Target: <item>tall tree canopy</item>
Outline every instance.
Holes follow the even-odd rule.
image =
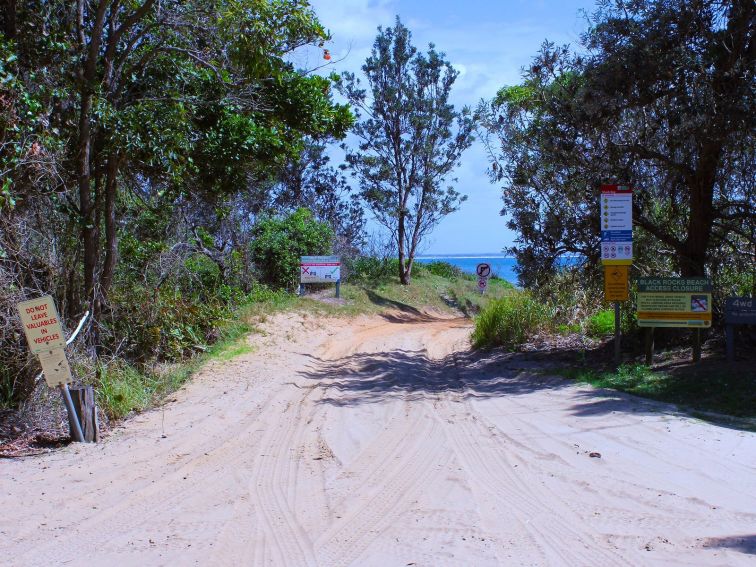
[[[754,188],[756,107],[754,75],[756,56],[754,6],[750,0],[615,0],[601,2],[577,51],[546,43],[518,86],[502,88],[494,100],[480,108],[491,156],[493,178],[504,182],[504,212],[511,215],[510,226],[520,234],[514,251],[520,261],[525,283],[536,283],[539,271],[552,267],[562,253],[579,253],[598,263],[598,185],[609,182],[631,183],[637,190],[633,208],[636,237],[645,245],[637,247],[640,269],[650,269],[652,260],[667,259],[669,267],[686,276],[703,274],[725,260],[751,270],[756,256],[756,192]]]
[[[20,218],[38,196],[54,196],[80,230],[81,260],[70,266],[69,280],[76,283],[79,268],[84,278],[68,292],[70,314],[93,305],[96,311],[112,285],[117,253],[117,194],[124,185],[169,195],[228,194],[244,190],[249,183],[267,175],[268,166],[279,165],[300,152],[303,136],[342,137],[353,120],[346,106],[333,104],[328,93],[329,79],[297,73],[285,56],[304,44],[322,43],[328,36],[304,0],[127,0],[10,0],[0,15],[0,161],[3,173],[2,195],[3,247],[9,257],[22,253],[13,241],[14,218]]]
[[[347,161],[360,182],[361,194],[379,222],[390,230],[397,246],[400,282],[409,285],[413,261],[422,238],[446,215],[456,210],[465,198],[450,186],[446,186],[447,178],[459,163],[462,153],[472,142],[473,121],[468,110],[457,111],[449,101],[451,89],[459,73],[431,43],[425,55],[412,46],[410,32],[397,17],[394,27],[380,28],[371,53],[362,68],[368,88],[362,89],[360,79],[353,74],[345,73],[338,87],[353,106],[360,119],[352,131],[359,139],[358,149],[348,150]]]

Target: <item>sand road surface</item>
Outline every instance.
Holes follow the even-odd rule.
[[[468,320],[397,314],[353,320],[319,320],[299,314],[278,315],[266,324],[267,335],[251,335],[254,352],[206,368],[165,407],[134,417],[100,445],[74,445],[42,457],[0,461],[0,564],[25,566],[269,565],[274,566],[473,566],[756,565],[756,435],[675,415],[671,407],[577,385],[549,376],[522,356],[468,352]]]

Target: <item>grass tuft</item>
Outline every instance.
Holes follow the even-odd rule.
[[[613,334],[615,329],[615,315],[613,310],[602,310],[588,317],[586,324],[586,331],[589,336],[599,338],[608,335]]]
[[[472,337],[473,347],[478,348],[501,346],[510,349],[514,349],[525,342],[532,335],[542,330],[549,328],[551,321],[550,311],[548,307],[534,299],[526,292],[514,291],[507,295],[492,301],[482,310],[475,320],[475,327]]]

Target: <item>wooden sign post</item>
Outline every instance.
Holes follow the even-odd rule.
[[[756,325],[756,300],[752,297],[730,297],[726,299],[725,310],[726,350],[728,362],[735,362],[735,325]]]

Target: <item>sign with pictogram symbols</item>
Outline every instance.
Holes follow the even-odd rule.
[[[638,279],[637,318],[639,327],[677,327],[700,328],[710,327],[712,320],[712,311],[711,298],[712,286],[711,279],[706,277],[684,278],[662,277],[646,277]]]
[[[476,272],[479,278],[489,278],[492,272],[491,267],[488,263],[481,263],[476,266]]]
[[[605,301],[609,302],[626,301],[629,299],[629,266],[625,265],[609,265],[604,267],[604,289]]]
[[[632,233],[632,187],[621,185],[602,185],[600,200],[601,260],[604,265],[632,265],[633,252]]]
[[[302,284],[309,283],[335,283],[340,281],[340,273],[341,265],[339,256],[302,256],[300,263],[300,280]]]

